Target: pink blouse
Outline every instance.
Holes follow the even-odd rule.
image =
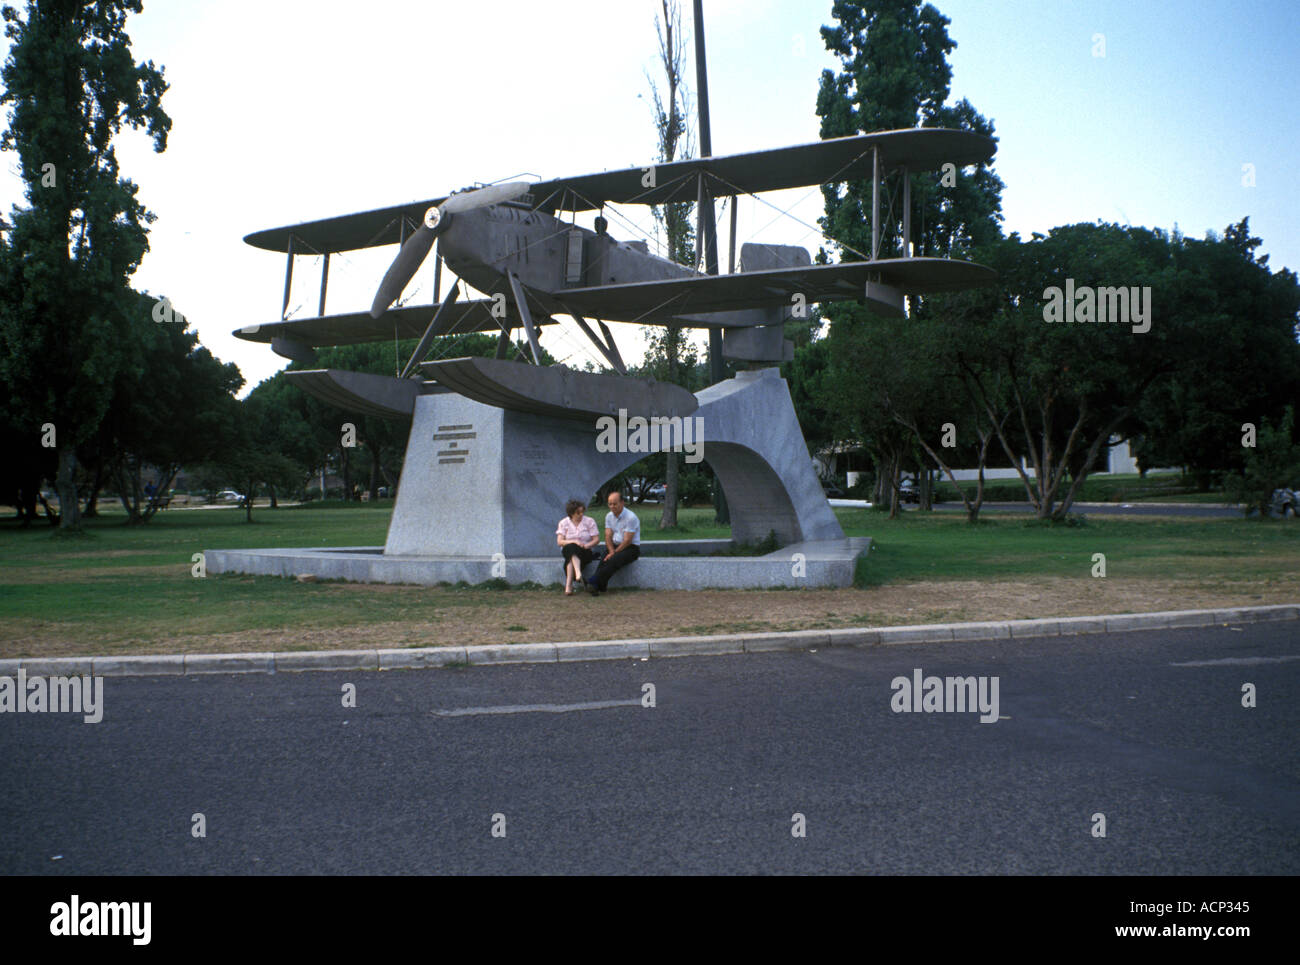
[[[587,545],[598,538],[596,523],[590,516],[584,514],[580,523],[575,525],[569,516],[562,517],[557,527],[556,535],[567,540],[575,540],[583,545]]]

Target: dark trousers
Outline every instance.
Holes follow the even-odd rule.
[[[602,592],[606,590],[608,581],[617,571],[638,559],[640,555],[639,545],[632,544],[622,550],[614,553],[609,559],[601,561],[591,582]]]
[[[562,551],[566,573],[566,579],[570,559],[576,556],[580,564],[579,569],[580,573],[593,561],[594,555],[592,550],[570,542],[562,547]]]

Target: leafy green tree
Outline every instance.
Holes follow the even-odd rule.
[[[993,352],[978,362],[967,362],[966,375],[1007,458],[1014,465],[1040,518],[1063,518],[1109,442],[1130,432],[1147,389],[1176,368],[1180,333],[1197,312],[1196,286],[1179,277],[1175,250],[1164,232],[1110,225],[1081,224],[1061,227],[1023,244],[1016,235],[980,253],[985,262],[1000,272],[995,289],[966,296],[987,309],[982,321]],[[1135,325],[1046,320],[1050,288],[1065,290],[1071,283],[1077,291],[1107,287],[1150,289],[1150,328],[1139,334]]]
[[[1248,218],[1227,228],[1221,239],[1210,237],[1201,241],[1179,239],[1181,272],[1201,280],[1200,309],[1179,336],[1179,363],[1169,378],[1153,386],[1138,415],[1140,423],[1133,447],[1141,467],[1184,466],[1203,491],[1224,471],[1243,472],[1245,450],[1240,443],[1243,423],[1258,424],[1261,417],[1279,420],[1286,405],[1300,397],[1300,286],[1294,273],[1285,269],[1275,274],[1267,268],[1268,256],[1254,256],[1261,239],[1250,236]]]
[[[891,519],[899,514],[899,477],[913,457],[915,425],[933,415],[930,403],[940,382],[938,373],[927,365],[927,358],[912,321],[905,319],[872,318],[869,323],[858,326],[833,324],[826,340],[831,363],[821,384],[823,397],[834,400],[832,422],[841,438],[865,439],[876,469],[877,487],[875,502],[889,501]]]
[[[994,434],[963,368],[988,357],[988,340],[980,325],[950,309],[942,310],[927,302],[909,319],[878,320],[861,329],[837,328],[829,352],[835,359],[830,375],[833,398],[855,398],[855,403],[844,407],[855,413],[867,410],[869,422],[859,417],[858,430],[882,441],[878,456],[877,498],[889,501],[891,514],[897,514],[898,495],[895,468],[906,468],[918,474],[921,508],[930,509],[933,495],[930,484],[932,465],[944,473],[958,490],[971,522],[976,522],[983,499],[984,469]],[[973,500],[958,483],[953,468],[971,464],[980,468]]]
[[[324,440],[344,482],[344,500],[354,497],[354,480],[365,480],[371,499],[376,499],[381,480],[391,488],[397,482],[410,426],[409,421],[348,412],[311,397],[307,403],[317,439]],[[394,376],[416,346],[413,341],[406,347],[399,346],[399,362],[390,343],[374,342],[324,349],[319,353],[320,367]],[[356,447],[342,446],[344,422],[356,427]],[[436,359],[448,345],[440,342],[430,353]],[[472,336],[477,340],[496,343],[490,336]]]
[[[264,421],[267,415],[267,399],[252,399],[251,395],[237,404],[225,433],[225,443],[207,466],[208,478],[217,477],[231,481],[242,495],[247,522],[252,524],[254,499],[262,486],[286,488],[302,482],[300,466],[287,456],[276,450],[263,433]]]
[[[923,300],[920,316],[941,319],[949,337],[935,364],[940,371],[955,372],[966,394],[979,403],[971,424],[981,442],[990,430],[1006,458],[1018,469],[1028,497],[1041,518],[1064,518],[1088,475],[1102,467],[1101,457],[1112,441],[1135,437],[1173,452],[1196,434],[1178,435],[1177,416],[1150,399],[1190,398],[1186,383],[1202,373],[1220,372],[1210,384],[1224,396],[1200,399],[1191,416],[1220,407],[1231,421],[1213,423],[1229,442],[1214,442],[1218,452],[1239,443],[1242,418],[1237,396],[1294,399],[1295,323],[1300,297],[1290,272],[1269,277],[1238,239],[1246,237],[1244,222],[1233,237],[1197,241],[1155,230],[1100,224],[1066,225],[1022,243],[1018,235],[976,251],[977,259],[999,271],[997,285]],[[1079,292],[1118,288],[1150,295],[1146,332],[1128,324],[1046,320],[1049,291],[1069,286]],[[1230,357],[1255,351],[1244,347],[1256,330],[1274,356],[1242,372]],[[1174,442],[1159,438],[1167,428]],[[1206,431],[1198,418],[1196,433]]]
[[[915,0],[837,0],[831,9],[836,23],[821,30],[827,49],[839,58],[841,70],[822,73],[817,101],[822,138],[918,127],[949,127],[994,136],[994,126],[966,100],[948,105],[952,72],[946,57],[956,46],[947,33],[948,20],[933,5]],[[821,386],[823,411],[834,412],[837,431],[858,437],[876,465],[876,502],[889,499],[891,514],[897,514],[900,474],[904,467],[923,468],[918,455],[936,435],[931,417],[953,406],[939,400],[958,394],[948,382],[953,368],[934,365],[934,348],[920,343],[913,324],[883,320],[860,304],[838,304],[823,311],[830,318],[829,347],[831,362]],[[965,257],[978,245],[992,243],[1001,236],[1000,193],[1004,183],[982,163],[946,180],[937,171],[911,175],[913,253],[947,257]],[[820,223],[833,247],[845,261],[870,259],[872,252],[872,184],[867,181],[823,186],[826,212]],[[882,195],[897,200],[879,226],[881,257],[902,253],[902,172],[886,177]],[[921,316],[922,303],[913,299],[913,319]],[[823,249],[816,260],[828,263],[832,253]]]
[[[209,461],[230,441],[228,437],[236,403],[234,394],[244,382],[235,364],[217,361],[182,320],[155,322],[151,313],[158,299],[145,293],[132,293],[134,306],[124,326],[130,353],[112,383],[107,411],[95,438],[95,468],[100,477],[111,479],[131,523],[147,522],[156,512],[181,467]],[[152,495],[147,495],[146,482],[152,483]],[[147,470],[154,478],[144,479]]]
[[[828,447],[838,440],[836,420],[840,406],[834,402],[834,392],[827,386],[831,365],[830,339],[822,338],[803,345],[796,345],[792,360],[781,365],[782,376],[788,381],[793,406],[811,456]]]
[[[957,46],[946,33],[949,22],[933,5],[915,0],[837,0],[831,10],[837,24],[820,28],[827,49],[840,59],[841,70],[822,72],[816,106],[823,138],[919,127],[947,127],[994,136],[994,126],[966,100],[947,106],[952,72],[946,57]],[[1000,236],[1000,198],[1003,182],[983,163],[947,183],[936,171],[911,175],[913,242],[917,253],[954,258],[977,244],[986,244]],[[827,209],[821,227],[847,260],[864,260],[871,256],[871,181],[826,184],[822,189]],[[882,254],[901,249],[901,173],[894,173],[885,184],[900,201],[899,210],[880,225]]]
[[[28,0],[24,14],[9,6],[2,8],[10,51],[1,73],[4,89],[0,102],[8,108],[8,126],[0,140],[0,149],[17,152],[27,205],[13,209],[0,289],[0,372],[10,390],[9,417],[20,432],[36,435],[45,422],[56,426],[61,527],[77,529],[80,515],[74,476],[77,446],[94,435],[110,401],[104,386],[112,383],[127,360],[127,322],[134,300],[127,283],[147,249],[147,225],[153,218],[137,198],[136,185],[121,176],[113,144],[123,125],[149,131],[156,151],[164,151],[171,121],[160,105],[167,84],[153,62],[136,63],[125,27],[126,14],[142,10],[140,0]]]
[[[41,445],[38,437],[30,433],[22,433],[9,424],[0,422],[0,449],[7,457],[0,462],[0,504],[15,506],[17,518],[25,529],[37,519],[37,503],[42,503],[49,523],[57,526],[58,518],[46,501],[41,491],[41,483],[44,478],[52,478],[57,468],[57,460],[54,451]],[[5,389],[0,382],[0,393]]]
[[[1279,489],[1300,487],[1300,445],[1295,436],[1295,406],[1287,405],[1279,424],[1275,425],[1266,420],[1260,424],[1255,446],[1246,448],[1243,472],[1229,474],[1225,481],[1225,493],[1231,501],[1244,504],[1246,516],[1259,511],[1261,517],[1269,516],[1273,493]]]
[[[977,522],[985,495],[985,471],[997,431],[1006,425],[1008,408],[1004,387],[1006,380],[996,365],[998,345],[985,320],[998,306],[997,289],[985,288],[923,300],[918,315],[918,330],[926,345],[928,374],[939,376],[934,398],[930,401],[926,432],[914,421],[900,420],[911,429],[918,444],[958,491],[971,523]],[[977,476],[973,495],[955,479],[954,466],[976,466]]]
[[[254,388],[245,400],[245,405],[250,405],[256,410],[254,417],[259,443],[284,457],[293,468],[292,477],[278,482],[265,480],[272,509],[278,508],[278,497],[283,494],[299,494],[310,476],[324,465],[331,448],[337,441],[337,436],[312,423],[313,399],[294,386],[282,370]]]

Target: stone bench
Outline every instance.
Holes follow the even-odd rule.
[[[857,559],[870,548],[869,537],[796,543],[762,556],[683,555],[729,548],[731,540],[645,541],[640,559],[616,573],[609,583],[609,589],[634,588],[663,590],[723,588],[732,589],[823,587],[851,587]],[[479,584],[503,577],[510,584],[534,583],[548,586],[564,584],[560,555],[503,560],[487,558],[415,556],[389,556],[376,547],[222,550],[206,550],[205,561],[208,574],[235,573],[289,577],[310,574],[319,579],[336,579],[362,582],[431,585],[460,583]]]

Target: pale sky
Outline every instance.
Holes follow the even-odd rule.
[[[253,230],[433,197],[473,183],[532,175],[547,178],[639,165],[653,158],[656,143],[646,73],[657,73],[654,21],[659,0],[458,3],[334,0],[146,0],[144,13],[127,21],[136,56],[163,65],[170,86],[163,105],[174,121],[167,152],[154,156],[144,135],[123,136],[118,157],[157,219],[135,287],[170,297],[218,358],[238,363],[249,388],[287,364],[265,346],[233,338],[238,327],[279,319],[285,259],[241,242]],[[951,21],[952,101],[965,96],[997,127],[1006,231],[1045,231],[1059,224],[1099,220],[1180,230],[1196,238],[1248,216],[1274,268],[1300,268],[1300,194],[1295,187],[1300,89],[1294,46],[1300,37],[1300,5],[1286,0],[1144,3],[1103,0],[944,0],[935,4]],[[704,0],[715,155],[815,141],[817,76],[833,64],[817,29],[830,20],[830,0]],[[740,202],[738,238],[817,247],[821,194],[811,188],[764,196],[805,224],[747,198]],[[365,309],[396,248],[336,255],[330,265],[329,312]],[[572,365],[599,357],[567,318],[542,338],[550,353]],[[296,262],[291,317],[315,314],[320,259],[302,256]],[[14,155],[2,156],[0,204],[5,211],[21,196]],[[618,324],[613,331],[629,360],[639,354],[638,328]],[[619,208],[645,234],[653,230],[648,208]],[[432,298],[427,269],[407,290],[412,302]],[[611,235],[636,238],[637,227],[611,216]],[[1255,186],[1243,185],[1243,165],[1253,165]],[[684,2],[684,29],[691,34],[690,2]],[[719,218],[724,259],[726,217]]]

